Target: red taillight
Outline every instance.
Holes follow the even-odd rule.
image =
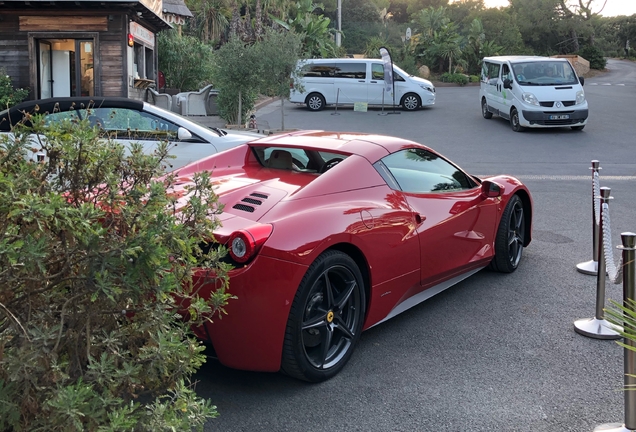
[[[253,226],[247,229],[236,231],[230,236],[228,244],[229,252],[232,259],[240,263],[245,263],[255,255],[260,247],[269,237],[273,229],[272,225],[264,224]]]

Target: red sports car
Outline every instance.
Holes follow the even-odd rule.
[[[427,146],[399,138],[359,133],[304,131],[260,139],[203,159],[178,171],[185,186],[189,174],[204,170],[211,172],[224,207],[216,239],[227,246],[235,269],[230,272],[230,292],[238,297],[227,306],[228,315],[196,330],[199,337],[211,342],[221,363],[233,368],[258,371],[281,371],[295,378],[317,382],[335,376],[349,360],[362,331],[383,322],[412,307],[486,267],[502,272],[513,272],[519,264],[523,249],[531,241],[532,197],[520,180],[504,175],[480,179],[467,173]]]

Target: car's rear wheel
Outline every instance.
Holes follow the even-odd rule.
[[[420,107],[421,103],[419,96],[413,93],[408,93],[402,97],[401,104],[404,110],[408,111],[412,111],[416,110]]]
[[[487,102],[485,98],[482,98],[481,106],[483,119],[484,118],[487,119],[491,119],[493,114],[488,110]]]
[[[311,111],[319,111],[325,108],[326,103],[324,98],[321,94],[317,93],[312,93],[307,96],[306,102],[307,108]]]
[[[352,258],[339,251],[327,251],[318,257],[308,270],[300,284],[292,305],[287,325],[283,350],[281,371],[293,377],[312,382],[324,381],[336,375],[345,365],[349,359],[360,336],[364,319],[366,302],[363,278],[358,267]]]
[[[523,204],[518,195],[513,195],[506,206],[501,218],[495,240],[495,255],[490,264],[491,269],[499,272],[510,273],[516,270],[518,266],[522,256],[525,234],[525,218]]]
[[[513,131],[518,132],[522,132],[525,128],[520,125],[519,116],[517,109],[513,108],[512,109],[510,115],[510,124]]]

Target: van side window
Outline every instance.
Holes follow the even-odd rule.
[[[336,68],[335,78],[361,79],[366,79],[366,71],[367,63],[339,63]]]
[[[382,64],[374,63],[372,65],[372,79],[377,80],[383,80],[384,78],[384,68]]]
[[[499,77],[499,74],[501,65],[496,63],[489,63],[488,66],[488,74],[487,78],[490,79],[494,79]]]
[[[511,73],[510,69],[507,64],[504,64],[502,70],[502,79],[507,79],[511,81],[513,80],[513,76]]]
[[[310,63],[302,66],[302,75],[305,77],[334,77],[335,73],[335,64],[318,64]]]

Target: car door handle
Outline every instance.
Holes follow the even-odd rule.
[[[363,83],[366,81],[364,80],[358,80],[358,82]]]
[[[371,80],[373,81],[369,81],[372,83],[376,83],[379,81]]]

